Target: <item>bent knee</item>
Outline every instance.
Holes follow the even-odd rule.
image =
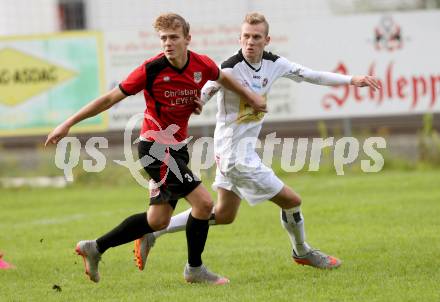
[[[284,203],[279,205],[283,208],[291,208],[300,206],[302,204],[302,200],[300,196],[296,193],[292,192],[292,194],[289,194],[288,199],[287,197]]]
[[[236,211],[232,211],[230,207],[226,207],[219,205],[221,206],[216,206],[215,211],[215,220],[216,224],[220,224],[224,225],[226,224],[230,224],[233,222],[234,222],[236,215],[237,212]]]
[[[148,221],[148,223],[151,228],[156,231],[164,229],[169,226],[170,220],[168,217],[160,217],[158,218],[152,219]]]
[[[209,199],[207,199],[199,202],[198,202],[196,206],[193,206],[194,211],[195,210],[199,213],[204,216],[208,216],[209,217],[211,213],[214,206],[213,201]]]

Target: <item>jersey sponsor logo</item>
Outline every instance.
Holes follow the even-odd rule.
[[[180,97],[182,98],[178,98],[170,100],[170,104],[171,106],[182,105],[193,104],[194,102],[195,97]],[[174,109],[174,107],[173,107],[169,109]]]
[[[193,96],[197,95],[198,91],[197,89],[180,89],[178,90],[165,90],[164,93],[164,97],[168,98],[172,97],[187,96]]]
[[[199,83],[202,81],[202,72],[194,72],[194,82],[198,84]]]
[[[264,112],[261,112],[255,113],[254,110],[247,102],[240,98],[240,102],[238,115],[237,120],[236,119],[237,124],[248,123],[253,122],[257,122],[262,120],[264,116]],[[263,96],[265,103],[267,102],[267,98],[265,94]]]
[[[253,78],[256,79],[261,79],[261,76],[257,75],[253,75]]]
[[[183,89],[179,90],[165,90],[164,93],[164,97],[169,98],[171,98],[170,103],[173,106],[178,105],[193,104],[194,100],[198,94],[198,90],[196,89]]]

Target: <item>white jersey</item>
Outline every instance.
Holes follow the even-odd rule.
[[[236,94],[223,88],[216,82],[209,82],[202,88],[202,102],[206,103],[215,93],[219,92],[217,99],[218,112],[214,138],[214,149],[217,162],[222,171],[227,171],[235,164],[255,166],[254,161],[260,161],[254,150],[264,119],[264,113],[255,114],[250,106]],[[269,52],[264,52],[261,63],[253,64],[246,61],[240,50],[237,54],[231,57],[221,64],[222,71],[232,75],[239,83],[266,98],[274,82],[281,77],[289,78],[297,82],[305,81],[322,85],[329,85],[348,84],[352,77],[343,75],[326,72],[314,71]]]

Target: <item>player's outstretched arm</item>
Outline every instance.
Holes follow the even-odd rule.
[[[380,89],[380,85],[378,80],[375,77],[366,75],[359,75],[353,76],[330,72],[322,71],[316,71],[302,66],[298,68],[297,73],[301,78],[310,83],[321,85],[331,86],[344,85],[350,84],[359,87],[369,87],[374,90]]]
[[[82,108],[76,113],[54,129],[48,136],[44,146],[46,146],[49,144],[55,144],[68,134],[69,131],[72,126],[87,118],[92,117],[106,110],[112,106],[126,97],[126,95],[122,93],[118,86],[110,91],[94,100]]]
[[[257,94],[246,88],[241,85],[229,75],[222,71],[220,71],[220,75],[217,81],[224,87],[234,92],[244,99],[256,112],[267,112],[266,104],[263,97]]]

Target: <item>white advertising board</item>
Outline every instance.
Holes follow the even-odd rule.
[[[440,12],[412,12],[384,15],[380,14],[286,20],[286,22],[271,23],[271,43],[267,49],[288,59],[316,70],[334,71],[350,74],[370,74],[379,78],[383,87],[381,91],[373,93],[367,88],[360,89],[352,86],[330,87],[313,85],[306,83],[298,84],[286,79],[279,80],[273,87],[268,99],[269,112],[266,121],[277,121],[378,116],[383,115],[402,115],[440,111]],[[108,89],[121,81],[132,70],[148,58],[160,52],[159,38],[152,28],[135,32],[105,32],[106,66]],[[238,39],[240,31],[240,25],[214,24],[192,27],[192,41],[189,48],[197,52],[207,54],[219,64],[239,49]],[[119,104],[110,110],[110,129],[122,129],[131,116],[145,109],[144,97],[140,94]],[[215,124],[216,102],[212,101],[205,106],[203,115],[191,117],[190,125]]]

